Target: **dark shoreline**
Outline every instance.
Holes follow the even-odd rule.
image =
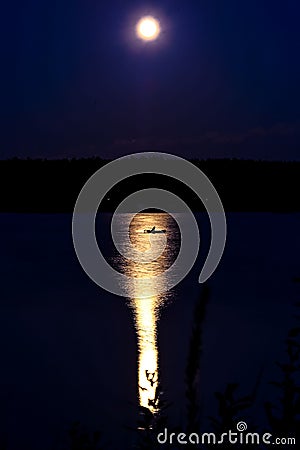
[[[92,174],[109,162],[100,158],[48,160],[36,159],[20,159],[0,160],[0,185],[1,189],[0,204],[0,212],[7,213],[71,213],[81,189]],[[195,160],[191,161],[205,173],[214,185],[221,199],[226,212],[293,212],[300,211],[299,191],[300,185],[300,162],[277,162],[227,159],[219,160]],[[119,183],[109,191],[99,207],[99,211],[113,212],[123,199],[137,190],[154,187],[170,191],[177,195],[195,212],[205,211],[203,204],[191,189],[175,179],[155,174],[144,174],[131,177]]]

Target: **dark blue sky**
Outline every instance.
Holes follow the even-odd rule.
[[[134,150],[139,149],[139,141],[155,149],[173,151],[187,156],[212,157],[234,156],[244,158],[299,159],[300,141],[300,0],[199,0],[195,1],[163,0],[155,2],[132,1],[26,0],[12,0],[2,5],[0,18],[1,64],[1,108],[0,158],[16,156],[47,157],[97,155],[107,157],[130,152],[130,146],[117,143],[136,138]],[[145,45],[135,39],[134,26],[139,17],[150,12],[160,19],[163,32],[158,42]]]

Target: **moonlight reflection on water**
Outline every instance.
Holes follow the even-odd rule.
[[[153,413],[158,411],[159,401],[159,357],[157,345],[157,327],[160,311],[164,304],[172,299],[172,291],[163,295],[159,294],[155,296],[148,294],[156,289],[160,292],[156,277],[166,271],[176,259],[179,250],[180,240],[179,230],[174,219],[167,213],[139,213],[134,216],[133,221],[128,214],[120,214],[118,219],[125,234],[129,228],[131,245],[137,250],[144,252],[149,251],[152,244],[154,253],[156,246],[161,247],[162,240],[166,239],[166,245],[161,255],[156,259],[148,263],[134,262],[119,255],[115,257],[114,264],[118,270],[128,276],[128,284],[126,288],[128,292],[129,304],[133,311],[135,325],[138,341],[138,389],[140,406],[147,408]],[[167,229],[166,235],[151,235],[143,233],[143,229],[150,229],[155,225],[159,229]],[[138,282],[147,279],[146,289],[144,284]],[[124,236],[121,232],[118,237],[121,241]],[[165,279],[161,277],[160,284]],[[129,256],[131,249],[127,249]]]

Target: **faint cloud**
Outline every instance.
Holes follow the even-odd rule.
[[[253,127],[242,131],[233,131],[227,132],[216,130],[211,130],[197,135],[177,137],[167,136],[153,136],[122,138],[116,139],[107,147],[107,152],[113,157],[125,154],[147,151],[167,152],[180,155],[191,158],[236,158],[290,160],[299,159],[300,133],[300,121],[295,122],[280,122],[268,127],[264,126]]]
[[[190,146],[201,144],[241,144],[252,139],[272,137],[286,137],[300,134],[300,120],[299,122],[289,123],[278,123],[269,127],[257,127],[241,132],[234,132],[226,133],[218,131],[210,131],[197,136],[187,137],[152,137],[126,138],[121,138],[115,139],[112,145],[115,148],[145,149],[150,147],[155,149],[168,148],[187,145]]]
[[[270,127],[258,127],[250,129],[244,132],[230,133],[217,133],[219,132],[208,133],[206,136],[208,141],[215,143],[222,144],[226,144],[230,143],[235,144],[240,144],[251,139],[281,136],[290,136],[295,135],[300,133],[300,122],[296,122],[292,123],[278,123]]]

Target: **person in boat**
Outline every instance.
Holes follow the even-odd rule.
[[[156,228],[154,225],[152,229],[148,229],[144,230],[144,233],[152,233],[157,232],[155,233],[165,232],[165,230],[156,230]]]

